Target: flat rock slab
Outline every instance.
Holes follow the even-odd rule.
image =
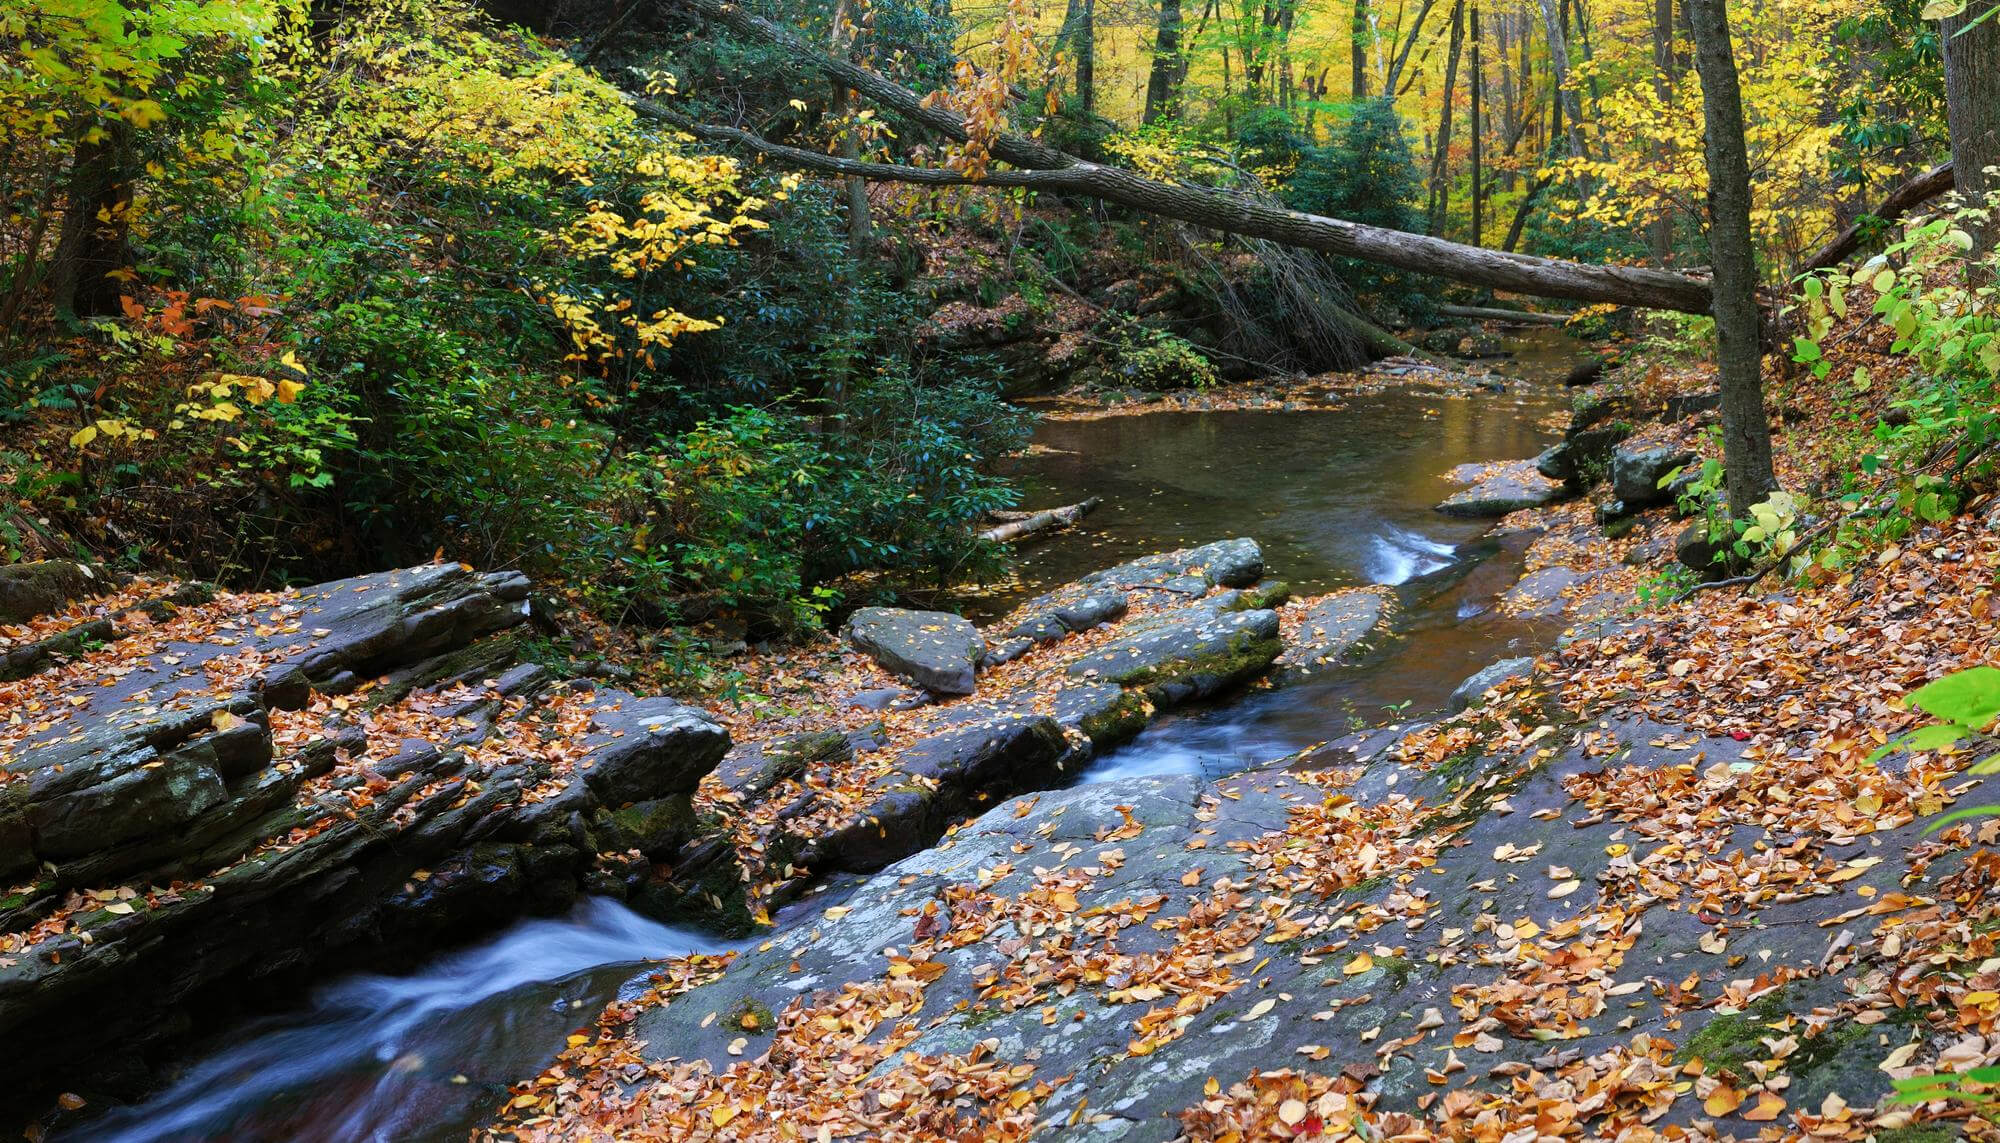
[[[1170,616],[1071,663],[1066,672],[1073,677],[1095,679],[1143,690],[1150,700],[1166,707],[1210,696],[1265,670],[1282,650],[1279,616],[1271,610],[1214,614],[1197,611]]]
[[[1455,478],[1471,481],[1471,486],[1451,496],[1436,506],[1436,511],[1447,515],[1463,517],[1501,517],[1516,511],[1543,506],[1563,499],[1566,494],[1563,484],[1544,475],[1536,468],[1536,461],[1531,459],[1492,466],[1462,466],[1452,474]]]
[[[777,1058],[769,1028],[744,1034],[735,1013],[835,1013],[881,981],[916,980],[896,994],[916,1035],[897,1044],[902,1060],[991,1059],[1051,1085],[1036,1111],[1042,1138],[1136,1143],[1185,1137],[1175,1114],[1213,1097],[1206,1085],[1284,1067],[1367,1080],[1371,1115],[1408,1114],[1406,1138],[1443,1136],[1442,1115],[1462,1129],[1471,1119],[1439,1102],[1439,1076],[1454,1052],[1462,1065],[1448,1087],[1489,1108],[1524,1099],[1519,1077],[1553,1082],[1575,1065],[1654,1076],[1670,1104],[1652,1124],[1702,1137],[1754,1137],[1756,1099],[1718,1116],[1674,1080],[1700,1044],[1741,1043],[1759,1060],[1787,1012],[1797,1045],[1781,1065],[1789,1106],[1817,1110],[1831,1094],[1866,1109],[1891,1090],[1880,1064],[1911,1032],[1855,1023],[1847,1005],[1876,968],[1829,919],[1861,912],[1869,897],[1757,886],[1752,914],[1734,899],[1706,913],[1673,896],[1675,880],[1706,863],[1770,863],[1780,847],[1808,841],[1746,825],[1716,827],[1688,859],[1609,813],[1587,813],[1565,784],[1593,782],[1608,764],[1592,741],[1615,739],[1617,765],[1673,775],[1692,757],[1755,768],[1731,739],[1671,738],[1671,727],[1623,721],[1553,739],[1517,758],[1474,758],[1467,769],[1418,772],[1389,757],[1371,766],[1403,780],[1346,786],[1362,807],[1408,796],[1457,811],[1438,818],[1436,848],[1419,860],[1391,859],[1380,876],[1328,878],[1335,891],[1265,896],[1270,861],[1255,843],[1325,803],[1329,790],[1282,771],[1252,772],[1212,785],[1188,776],[1142,778],[1054,791],[996,807],[937,846],[888,867],[815,922],[799,924],[740,956],[717,981],[639,1012],[625,1035],[648,1058],[780,1075],[797,1060]],[[1906,849],[1923,831],[1922,820],[1888,831],[1881,846],[1814,842],[1805,862],[1881,858],[1863,880],[1875,898],[1913,877]],[[1627,1121],[1638,1086],[1574,1116],[1584,1138]],[[1587,968],[1557,969],[1549,952],[1576,933],[1610,932]],[[1740,1017],[1730,992],[1757,975],[1786,982]],[[1622,1057],[1640,1034],[1662,1039],[1669,1064]],[[1203,969],[1214,992],[1194,1003],[1179,971]],[[1343,928],[1355,914],[1408,920],[1355,934]],[[1319,836],[1308,831],[1284,851],[1309,861]],[[903,1065],[854,1052],[879,1080]],[[1668,1002],[1662,982],[1683,981],[1695,1005]],[[1245,963],[1240,974],[1213,970],[1221,952]]]
[[[1388,606],[1384,592],[1366,588],[1334,593],[1310,604],[1298,624],[1298,633],[1277,660],[1282,677],[1299,676],[1349,662],[1382,625]]]
[[[986,640],[973,623],[953,613],[889,608],[865,608],[854,613],[848,624],[848,639],[884,668],[936,693],[960,695],[973,693],[976,686],[975,670],[986,649]]]

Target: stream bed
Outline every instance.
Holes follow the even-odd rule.
[[[1513,392],[1455,399],[1411,390],[1358,397],[1334,411],[1170,413],[1046,423],[1017,471],[1027,504],[1043,507],[1101,495],[1106,503],[1078,527],[1025,550],[1019,579],[972,604],[983,619],[1036,592],[1121,560],[1231,536],[1257,537],[1269,568],[1302,595],[1366,584],[1390,585],[1398,596],[1394,638],[1357,668],[1170,716],[1091,766],[1081,782],[1184,771],[1220,776],[1284,756],[1351,729],[1435,711],[1463,678],[1499,658],[1531,653],[1553,640],[1554,625],[1505,618],[1494,604],[1519,575],[1524,539],[1486,540],[1489,522],[1446,518],[1431,509],[1456,487],[1445,477],[1457,464],[1531,456],[1554,438],[1541,424],[1567,403],[1561,388],[1531,379]],[[135,1143],[174,1141],[416,1141],[458,1139],[505,1100],[507,1083],[531,1075],[653,959],[732,947],[713,936],[659,924],[610,901],[592,899],[562,918],[525,920],[481,944],[445,954],[413,975],[352,977],[326,985],[305,1006],[238,1028],[151,1101],[98,1118],[66,1138]],[[1522,346],[1526,372],[1559,377],[1575,358],[1545,335]],[[779,924],[828,905],[839,886],[787,909]]]

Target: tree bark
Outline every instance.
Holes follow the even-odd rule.
[[[1951,153],[1958,189],[1968,201],[1982,206],[1986,195],[2000,189],[2000,172],[1988,170],[2000,165],[2000,15],[1992,12],[1999,0],[1972,0],[1961,13],[1942,22],[1947,112]],[[1974,229],[1979,252],[1991,251],[2000,240],[2000,218]]]
[[[1548,42],[1554,94],[1559,112],[1563,118],[1571,158],[1587,158],[1580,130],[1581,108],[1576,93],[1569,88],[1568,48],[1563,19],[1557,0],[1539,0]]]
[[[1483,140],[1482,108],[1483,86],[1480,13],[1476,1],[1470,12],[1470,87],[1471,245],[1483,246],[1483,188],[1482,184]]]
[[[1367,46],[1369,30],[1368,15],[1369,9],[1368,0],[1354,0],[1351,25],[1350,61],[1351,69],[1351,97],[1357,103],[1369,97],[1367,58]]]
[[[1770,427],[1762,391],[1760,313],[1756,296],[1758,277],[1751,228],[1752,198],[1741,97],[1725,0],[1685,0],[1694,32],[1697,65],[1703,88],[1706,135],[1705,152],[1709,176],[1710,245],[1713,269],[1713,313],[1716,321],[1727,492],[1731,515],[1742,518],[1777,487],[1770,444]]]
[[[1151,180],[1122,169],[1091,163],[1010,132],[997,132],[989,142],[992,155],[1022,169],[993,171],[975,180],[953,170],[856,161],[775,143],[733,127],[693,125],[663,108],[637,100],[640,109],[708,139],[735,143],[792,166],[827,173],[934,186],[987,185],[1082,195],[1229,233],[1243,234],[1513,293],[1697,313],[1709,312],[1709,285],[1704,279],[1642,267],[1600,266],[1488,250],[1424,236],[1296,211],[1220,190]],[[924,106],[917,94],[872,71],[814,50],[793,32],[720,0],[675,0],[747,36],[783,48],[800,61],[838,78],[878,103],[952,140],[967,138],[965,121],[945,108]]]
[[[1159,0],[1154,49],[1143,116],[1143,123],[1152,124],[1163,116],[1173,116],[1177,110],[1180,87],[1186,72],[1186,61],[1181,52],[1182,8],[1181,0]]]
[[[858,176],[849,176],[844,180],[850,254],[857,261],[865,256],[872,241],[872,229],[866,180]],[[851,115],[853,108],[853,93],[848,86],[836,79],[832,83],[833,92],[831,110],[841,124],[840,151],[843,157],[852,160],[860,159],[859,135]],[[832,56],[853,62],[853,39],[847,0],[838,0],[833,13],[831,37]]]
[[[130,127],[115,119],[102,127],[100,139],[79,142],[71,169],[57,245],[51,259],[51,300],[56,314],[65,320],[118,313],[121,285],[107,275],[130,264],[128,207],[136,174]]]
[[[1457,0],[1453,8],[1439,125],[1434,145],[1427,216],[1429,234],[1442,237],[1448,213],[1449,148],[1453,121],[1453,104],[1464,31],[1464,0]]]

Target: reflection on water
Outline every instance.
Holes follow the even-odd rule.
[[[485,944],[456,952],[409,976],[355,976],[318,991],[309,1007],[246,1026],[227,1045],[186,1071],[172,1086],[145,1104],[107,1114],[70,1137],[112,1143],[159,1143],[200,1140],[400,1143],[463,1138],[470,1126],[502,1105],[507,1084],[538,1072],[569,1032],[589,1023],[624,983],[641,975],[646,960],[721,950],[726,941],[648,920],[610,900],[592,898],[564,918],[523,921]]]
[[[1025,549],[1019,583],[979,604],[983,611],[1003,610],[1027,596],[1118,561],[1213,539],[1245,535],[1257,538],[1273,571],[1307,593],[1366,583],[1396,583],[1436,570],[1453,549],[1483,535],[1489,522],[1439,516],[1432,507],[1458,488],[1446,476],[1459,463],[1532,456],[1554,438],[1535,423],[1561,406],[1561,395],[1539,389],[1516,394],[1453,398],[1406,391],[1359,397],[1334,411],[1166,413],[1043,424],[1034,438],[1043,449],[1016,464],[1026,504],[1039,507],[1099,496],[1105,502],[1078,526]]]
[[[1564,393],[1526,385],[1517,393],[1456,398],[1407,391],[1358,398],[1335,412],[1170,413],[1045,424],[1035,438],[1045,449],[1020,463],[1029,504],[1062,504],[1097,494],[1105,504],[1076,528],[1025,551],[1020,582],[982,605],[993,610],[1122,559],[1243,534],[1261,542],[1269,569],[1305,595],[1365,584],[1392,585],[1398,602],[1394,635],[1359,668],[1169,716],[1090,768],[1084,781],[1173,773],[1222,775],[1268,762],[1362,726],[1435,712],[1463,678],[1499,659],[1535,651],[1554,637],[1556,624],[1516,620],[1499,612],[1496,601],[1520,575],[1525,538],[1485,539],[1491,521],[1457,519],[1437,514],[1433,506],[1459,487],[1446,475],[1459,464],[1530,457],[1554,439],[1539,423],[1564,405]],[[1565,369],[1575,357],[1548,352],[1549,367]]]

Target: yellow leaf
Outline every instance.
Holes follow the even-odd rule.
[[[286,404],[294,403],[299,395],[306,387],[304,383],[282,378],[276,385],[276,398],[279,403]]]
[[[740,1110],[734,1105],[719,1105],[711,1109],[711,1119],[714,1126],[718,1128],[725,1126],[738,1116]]]
[[[69,438],[70,446],[77,448],[82,448],[88,445],[98,437],[100,431],[93,425],[80,429]]]
[[[1371,955],[1363,951],[1343,967],[1343,973],[1347,975],[1356,975],[1367,972],[1375,966]]]
[[[1276,1002],[1275,998],[1266,998],[1251,1007],[1242,1019],[1246,1021],[1257,1019],[1268,1013],[1274,1007]]]
[[[104,911],[119,915],[128,915],[134,913],[134,907],[127,901],[117,901],[104,906]]]

